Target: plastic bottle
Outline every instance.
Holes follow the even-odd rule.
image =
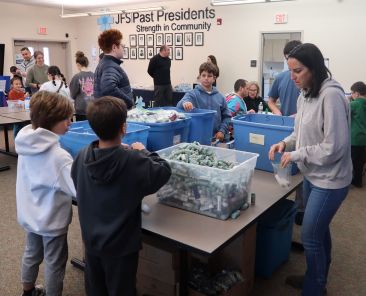
[[[258,107],[258,113],[263,113],[263,104],[261,101]]]
[[[25,98],[24,101],[24,106],[25,110],[29,110],[30,108],[30,99],[31,99],[29,96]]]

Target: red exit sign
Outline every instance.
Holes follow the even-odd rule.
[[[276,15],[275,13],[274,22],[276,24],[286,24],[288,21],[288,14],[286,13],[277,13]]]
[[[41,35],[46,35],[49,33],[47,31],[47,27],[39,27],[38,30],[38,34]]]

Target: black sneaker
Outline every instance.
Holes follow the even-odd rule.
[[[46,292],[45,288],[41,285],[36,285],[34,290],[33,290],[31,295],[34,296],[46,296]],[[23,291],[22,296],[25,296],[25,294]]]

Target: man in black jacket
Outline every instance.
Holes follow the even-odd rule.
[[[77,191],[78,209],[82,235],[86,251],[85,287],[87,296],[99,296],[103,295],[118,296],[135,296],[136,284],[136,277],[139,251],[141,247],[141,201],[147,195],[154,193],[169,180],[171,173],[170,165],[155,153],[149,153],[141,143],[134,143],[128,148],[121,145],[121,138],[126,134],[126,124],[127,110],[125,104],[119,99],[112,97],[103,97],[90,103],[87,109],[87,118],[92,128],[100,140],[94,142],[80,152],[73,163],[71,175]]]
[[[154,96],[155,106],[172,106],[172,88],[170,76],[171,60],[169,57],[170,51],[169,47],[165,45],[160,47],[159,53],[152,58],[150,60],[147,72],[153,78],[154,82]]]
[[[133,105],[133,97],[129,79],[125,71],[121,67],[123,55],[122,34],[119,30],[113,29],[105,31],[99,35],[98,40],[99,47],[103,50],[104,54],[97,67],[94,74],[94,97],[97,98],[104,96],[113,96],[122,99],[129,110]]]

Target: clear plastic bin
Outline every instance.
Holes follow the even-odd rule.
[[[236,164],[234,168],[226,170],[175,161],[167,159],[172,152],[179,147],[188,143],[181,143],[181,144],[158,151],[159,155],[168,161],[172,169],[172,175],[168,183],[159,190],[157,195],[161,203],[216,218],[225,220],[230,217],[231,213],[241,208],[244,203],[248,202],[250,191],[251,182],[257,160],[258,154],[247,152],[201,145],[213,151],[218,159],[233,162]]]
[[[24,101],[20,100],[8,100],[7,103],[9,108],[12,109],[20,109],[18,110],[24,109]]]

